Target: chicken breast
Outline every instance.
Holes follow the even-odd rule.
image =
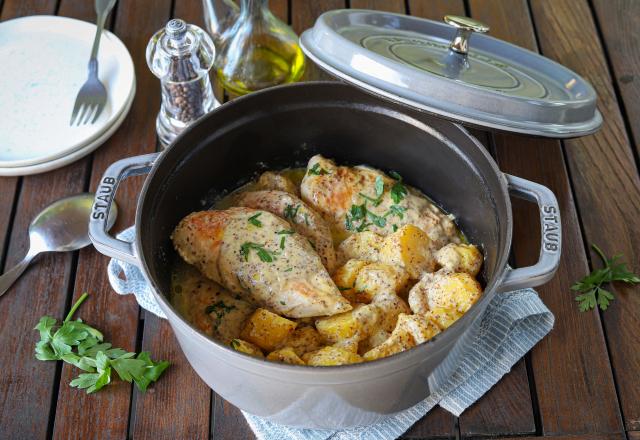
[[[265,171],[260,177],[257,182],[257,188],[267,190],[277,190],[287,192],[299,197],[299,190],[297,186],[288,178],[278,173],[270,171]]]
[[[351,305],[340,293],[322,264],[321,260],[307,239],[298,233],[289,233],[290,225],[284,220],[268,212],[240,207],[223,210],[203,211],[190,214],[180,221],[171,236],[175,249],[186,262],[195,266],[207,277],[217,282],[232,292],[240,294],[260,305],[284,316],[296,318],[331,315],[351,310]]]
[[[329,227],[321,216],[296,196],[288,192],[276,190],[265,190],[241,193],[236,200],[237,205],[251,208],[264,210],[281,217],[288,221],[294,231],[309,239],[328,271],[333,274],[336,264],[336,255]]]
[[[419,191],[403,184],[400,180],[392,179],[379,170],[362,166],[350,167],[338,166],[332,161],[317,154],[310,159],[301,186],[302,199],[321,214],[329,224],[337,241],[341,241],[355,232],[372,231],[385,236],[405,225],[412,224],[423,230],[429,237],[436,250],[451,242],[456,243],[460,242],[454,222]]]

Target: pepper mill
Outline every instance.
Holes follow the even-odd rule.
[[[168,146],[187,127],[196,120],[219,105],[214,97],[208,72],[214,64],[215,52],[213,42],[205,31],[180,19],[173,19],[167,23],[164,29],[159,30],[150,40],[146,50],[146,57],[149,68],[161,81],[162,104],[156,120],[157,135],[164,147]]]

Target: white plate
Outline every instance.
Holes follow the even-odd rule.
[[[63,156],[46,162],[20,167],[0,167],[0,176],[22,176],[42,173],[56,169],[78,160],[93,151],[101,145],[115,132],[125,119],[130,109],[135,93],[135,84],[132,92],[123,110],[119,115],[113,124],[100,134],[93,141],[86,145],[82,146]]]
[[[70,18],[50,16],[30,16],[0,23],[0,59],[2,63],[0,70],[0,162],[0,168],[16,167],[22,168],[51,162],[79,149],[85,151],[109,129],[112,133],[114,123],[122,117],[123,111],[130,103],[135,87],[135,74],[132,60],[124,44],[113,34],[107,31],[103,32],[98,56],[99,68],[98,76],[108,90],[108,100],[106,106],[96,123],[78,127],[68,125],[77,93],[87,77],[87,65],[96,29],[95,25]]]

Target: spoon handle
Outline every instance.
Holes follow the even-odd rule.
[[[5,293],[22,274],[36,255],[38,253],[28,253],[21,262],[0,276],[0,297]]]

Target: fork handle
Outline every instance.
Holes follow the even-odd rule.
[[[114,6],[117,0],[95,0],[95,8],[97,15],[97,21],[96,19],[97,28],[93,44],[91,53],[90,60],[96,59],[98,51],[102,33],[106,19],[108,15]]]

